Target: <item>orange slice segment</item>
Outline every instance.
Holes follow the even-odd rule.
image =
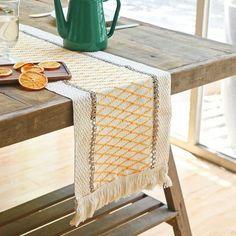
[[[0,77],[3,77],[10,76],[13,72],[11,69],[7,68],[0,68]]]
[[[57,62],[53,61],[48,61],[46,62],[42,62],[37,65],[41,67],[42,67],[46,70],[54,70],[60,68],[61,64]]]
[[[19,78],[19,82],[21,86],[27,89],[34,90],[40,90],[46,87],[46,86],[48,82],[48,78],[44,75],[43,74],[31,71],[27,71],[27,72],[21,74]]]
[[[21,72],[24,73],[28,71],[31,71],[39,73],[43,73],[44,72],[44,68],[41,67],[36,65],[31,65],[27,64],[22,67],[21,68]]]
[[[13,69],[17,70],[24,66],[25,65],[30,63],[24,62],[18,62],[13,65]]]

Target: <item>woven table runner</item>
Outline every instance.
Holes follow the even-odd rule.
[[[65,62],[72,74],[72,80],[66,81],[52,82],[48,84],[47,89],[72,99],[73,103],[74,132],[75,144],[75,179],[76,213],[70,224],[77,225],[93,215],[96,210],[113,201],[130,194],[145,189],[151,189],[158,184],[168,187],[172,184],[167,174],[168,170],[170,111],[170,73],[156,69],[102,52],[86,53],[72,52],[61,47],[61,39],[51,34],[27,26],[21,26],[20,39],[12,52],[23,61],[38,61],[59,60]]]

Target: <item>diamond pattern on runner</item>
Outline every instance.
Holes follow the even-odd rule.
[[[145,169],[150,168],[150,159],[153,125],[153,95],[153,85],[148,81],[143,87],[141,83],[136,82],[126,86],[113,88],[111,94],[109,91],[97,93],[97,98],[99,102],[97,105],[97,118],[96,122],[97,126],[97,131],[95,155],[95,173],[94,177],[95,183],[95,189],[102,185],[104,183],[113,181],[116,177],[138,173]],[[107,122],[104,124],[105,117]]]

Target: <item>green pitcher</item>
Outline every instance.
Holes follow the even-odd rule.
[[[95,51],[104,50],[107,46],[108,38],[112,36],[114,32],[119,14],[121,4],[119,0],[115,0],[117,1],[117,5],[113,20],[111,26],[110,30],[111,31],[107,32],[104,14],[103,5],[103,0],[70,0],[68,6],[67,21],[65,18],[60,0],[54,0],[58,33],[63,39],[64,47],[71,50],[82,51]]]

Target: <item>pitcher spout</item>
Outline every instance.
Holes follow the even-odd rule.
[[[65,39],[66,38],[68,33],[67,34],[68,30],[67,23],[65,19],[64,12],[63,14],[63,9],[61,4],[61,0],[54,0],[55,11],[57,27],[58,32],[61,37]]]

